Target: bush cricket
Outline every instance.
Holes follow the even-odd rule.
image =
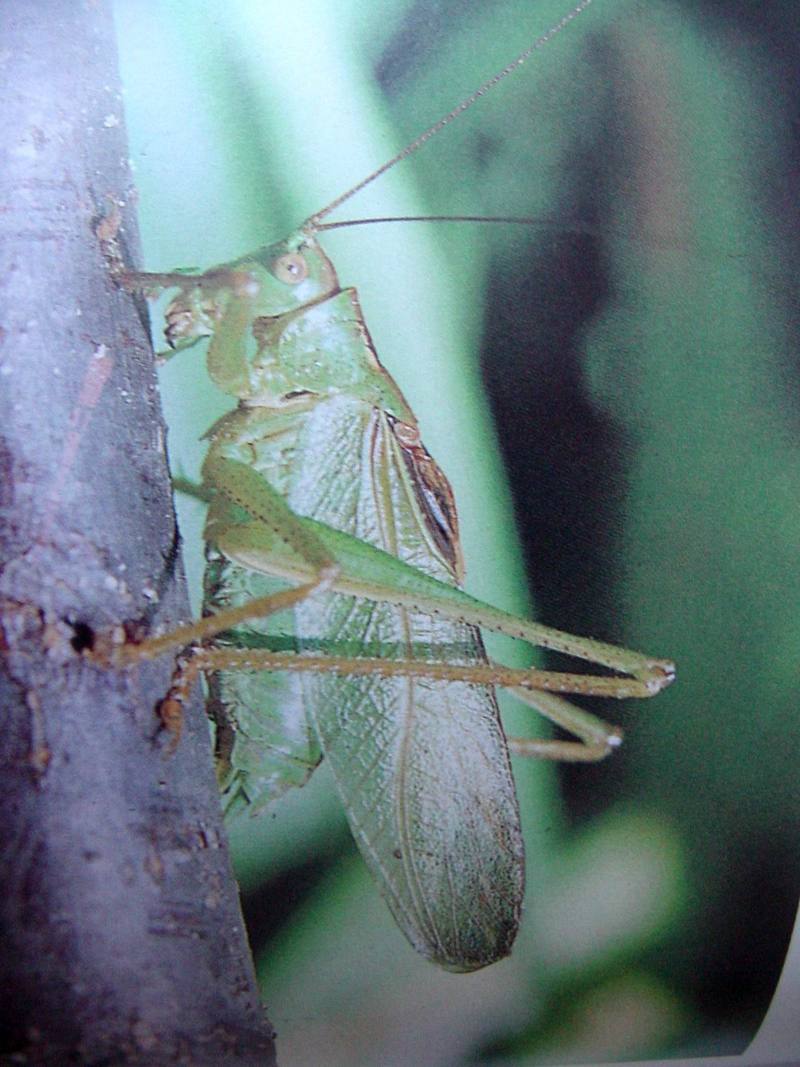
[[[401,929],[418,952],[451,971],[472,971],[508,955],[518,927],[524,880],[524,858],[515,790],[494,687],[506,687],[576,739],[510,741],[513,752],[544,758],[585,761],[601,759],[621,740],[621,732],[565,700],[563,693],[648,698],[674,678],[673,664],[519,619],[470,597],[459,588],[464,575],[455,505],[448,481],[422,443],[416,417],[374,350],[355,289],[342,287],[317,237],[337,224],[322,219],[423,144],[519,66],[591,3],[583,0],[551,30],[384,165],[312,216],[287,238],[202,274],[114,272],[130,291],[179,290],[165,311],[170,355],[208,338],[208,375],[239,404],[210,429],[201,493],[208,498],[204,619],[169,633],[114,647],[108,658],[122,666],[185,647],[160,714],[178,735],[182,700],[200,672],[207,678],[209,714],[216,727],[216,759],[226,812],[256,810],[293,785],[301,786],[324,755],[329,764],[355,840]],[[593,675],[504,667],[487,659],[478,629],[492,630],[609,668],[615,674]]]

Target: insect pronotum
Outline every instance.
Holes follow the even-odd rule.
[[[544,36],[386,164],[318,212],[284,240],[199,275],[116,272],[130,290],[179,289],[166,310],[166,338],[175,352],[207,337],[209,376],[239,404],[210,429],[202,493],[211,500],[206,525],[205,618],[164,635],[117,646],[108,656],[122,666],[186,646],[160,714],[175,730],[184,697],[200,671],[207,677],[209,714],[216,725],[216,755],[225,811],[253,810],[306,779],[325,755],[355,838],[401,929],[418,952],[452,971],[472,971],[508,955],[518,927],[524,880],[524,859],[517,800],[494,687],[506,687],[577,739],[512,741],[514,751],[545,758],[596,761],[620,742],[621,732],[564,700],[563,693],[647,697],[661,690],[674,676],[673,664],[514,617],[468,596],[459,587],[464,574],[455,506],[448,481],[422,443],[416,419],[398,386],[378,361],[354,288],[342,288],[318,238],[331,211],[416,149],[510,73],[592,2],[583,0]],[[593,675],[507,668],[487,660],[478,628],[500,632],[610,668],[613,674]]]

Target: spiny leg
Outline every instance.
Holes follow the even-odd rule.
[[[514,689],[517,696],[573,735],[578,741],[524,741],[517,746],[521,753],[545,758],[588,761],[600,759],[621,742],[621,731],[553,694],[580,693],[620,698],[650,696],[670,682],[674,672],[672,664],[623,649],[557,631],[509,615],[472,599],[456,588],[438,583],[381,551],[337,531],[293,514],[279,495],[255,470],[235,460],[211,457],[204,472],[207,481],[253,516],[254,523],[236,524],[223,530],[217,544],[228,554],[259,570],[277,566],[271,533],[293,549],[301,568],[293,573],[285,558],[283,576],[300,580],[309,552],[303,539],[312,534],[312,546],[323,544],[338,566],[329,588],[337,591],[400,604],[411,609],[484,626],[626,672],[630,677],[585,675],[534,669],[514,669],[491,663],[473,664],[432,663],[418,659],[383,659],[376,657],[326,656],[226,648],[198,649],[192,657],[193,670],[251,670],[337,673],[347,675],[407,676],[495,685]],[[368,565],[376,562],[394,573],[377,580]],[[278,523],[276,511],[284,513]],[[253,615],[260,613],[252,604]]]
[[[229,608],[137,643],[130,642],[120,643],[106,642],[96,647],[94,655],[114,666],[123,667],[155,658],[169,651],[207,640],[248,620],[264,617],[293,606],[312,594],[332,588],[339,569],[337,560],[314,530],[304,526],[282,497],[259,475],[246,465],[211,456],[204,465],[204,484],[255,514],[266,532],[292,552],[292,558],[303,561],[303,581],[298,586],[249,601],[245,604]],[[224,547],[226,532],[224,526],[219,534]]]
[[[231,462],[211,455],[204,466],[205,484],[221,493],[229,500],[247,508],[294,556],[302,558],[309,579],[301,585],[252,600],[244,605],[232,607],[140,642],[115,642],[113,638],[97,641],[91,654],[95,661],[111,666],[126,667],[155,658],[172,650],[203,642],[250,619],[262,618],[294,606],[311,595],[330,589],[338,571],[338,565],[314,531],[304,528],[282,497],[259,475],[244,464]],[[162,725],[172,737],[171,749],[177,745],[182,727],[182,708],[199,670],[195,655],[190,651],[176,663],[167,696],[160,702],[158,712]]]
[[[563,678],[581,678],[556,672],[507,668],[493,663],[462,665],[411,659],[385,660],[377,658],[314,655],[228,648],[195,647],[182,659],[173,679],[173,685],[161,709],[162,719],[183,703],[198,674],[207,671],[288,671],[302,673],[329,673],[351,676],[409,677],[507,687],[520,700],[578,739],[574,740],[511,738],[508,745],[516,755],[571,762],[595,762],[604,758],[622,742],[622,731],[547,689],[572,692],[581,690],[563,682]],[[624,680],[609,678],[611,684]],[[620,694],[610,691],[604,695],[615,696]]]
[[[623,735],[621,730],[557,695],[551,692],[527,690],[518,687],[510,690],[516,697],[536,710],[553,723],[574,736],[579,740],[508,738],[509,747],[512,753],[520,756],[569,762],[596,762],[603,759],[622,743]]]
[[[505,678],[496,679],[494,673],[502,668],[491,667],[492,678],[483,678],[481,665],[466,667],[438,664],[435,669],[455,672],[443,678],[620,698],[652,696],[672,682],[676,670],[670,661],[651,657],[621,647],[567,633],[510,614],[471,597],[462,590],[432,578],[391,555],[352,536],[305,517],[296,515],[271,485],[253,469],[234,459],[210,457],[204,468],[204,478],[215,490],[250,513],[255,521],[224,526],[215,536],[216,545],[228,556],[253,569],[305,584],[320,573],[319,551],[336,565],[330,588],[336,592],[400,606],[413,611],[471,624],[618,671],[617,677],[556,672],[506,670]],[[396,661],[395,671],[402,674],[404,661]],[[252,618],[260,614],[255,603]]]
[[[186,648],[186,652],[178,657],[172,674],[168,691],[157,707],[157,713],[162,727],[170,737],[169,751],[173,753],[180,739],[183,722],[183,708],[200,670],[206,669],[200,659],[206,651],[192,646],[193,642],[199,642],[252,617],[254,611],[262,617],[290,608],[313,593],[327,589],[330,585],[330,574],[323,574],[317,581],[259,598],[242,607],[233,608],[136,643],[130,642],[98,641],[89,654],[92,659],[104,666],[124,668],[159,657],[177,647]]]
[[[606,644],[564,633],[510,615],[473,599],[457,588],[436,581],[378,549],[324,525],[296,515],[276,490],[252,468],[235,460],[211,454],[204,468],[204,482],[222,497],[244,508],[253,518],[252,522],[220,523],[213,538],[224,553],[246,565],[299,582],[300,586],[232,608],[136,645],[122,645],[111,659],[118,665],[134,663],[192,643],[202,642],[241,623],[298,603],[317,591],[329,590],[396,604],[412,610],[477,625],[609,667],[628,677],[588,675],[530,669],[514,669],[491,663],[463,665],[419,660],[312,656],[226,648],[196,650],[180,667],[161,713],[166,722],[179,721],[178,710],[198,671],[219,669],[313,671],[355,675],[409,676],[519,688],[526,701],[582,739],[577,742],[527,742],[529,754],[572,759],[601,758],[620,737],[618,731],[559,698],[546,699],[546,693],[579,693],[617,698],[653,696],[675,677],[672,663]]]
[[[125,269],[117,259],[110,259],[111,273],[117,283],[128,292],[141,293],[152,299],[168,289],[179,289],[178,293],[170,302],[165,313],[165,336],[170,348],[157,352],[157,361],[162,364],[201,339],[210,338],[207,356],[207,365],[212,378],[223,390],[234,392],[248,381],[247,339],[254,320],[253,302],[259,292],[259,284],[251,272],[232,268],[218,268],[199,274],[176,272],[139,272]]]
[[[346,676],[410,677],[508,688],[518,698],[579,740],[511,738],[508,743],[513,753],[529,757],[572,762],[594,762],[603,759],[622,742],[623,735],[620,729],[564,699],[560,693],[578,693],[618,698],[643,695],[634,680],[612,677],[604,678],[535,669],[515,669],[492,663],[476,664],[450,664],[411,659],[383,660],[378,658],[325,656],[227,648],[194,648],[185,668],[191,685],[199,671],[289,671],[301,673],[331,673]]]

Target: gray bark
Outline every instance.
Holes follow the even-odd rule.
[[[112,285],[94,229],[109,197],[124,201],[130,189],[111,15],[105,2],[6,0],[0,7],[4,101],[0,114],[0,480],[0,871],[0,1004],[4,1063],[273,1064],[272,1035],[259,1001],[220,817],[205,718],[198,703],[187,709],[183,738],[173,755],[160,732],[154,710],[168,683],[171,660],[116,673],[93,666],[80,651],[115,624],[147,632],[188,616],[164,448],[165,439],[142,308]],[[125,215],[124,230],[130,245],[135,223]]]

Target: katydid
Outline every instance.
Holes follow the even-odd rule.
[[[211,428],[202,491],[211,500],[206,525],[205,619],[163,635],[119,646],[110,655],[114,663],[126,665],[188,645],[161,711],[165,722],[178,723],[182,699],[200,671],[207,677],[209,714],[216,726],[216,757],[226,812],[252,811],[305,780],[325,755],[355,838],[401,929],[419,952],[447,969],[470,972],[508,955],[517,930],[524,882],[524,858],[515,790],[494,687],[505,687],[578,739],[511,742],[516,751],[549,759],[600,760],[621,740],[621,732],[564,700],[562,693],[647,697],[661,690],[674,676],[673,664],[516,618],[468,596],[459,587],[464,575],[455,505],[448,481],[422,443],[415,415],[376,354],[354,288],[343,288],[318,239],[328,213],[422,144],[512,71],[590,3],[583,0],[561,22],[393,159],[313,216],[288,238],[200,275],[119,273],[125,287],[144,290],[179,289],[166,311],[166,337],[174,352],[207,338],[209,376],[239,404]],[[615,674],[591,675],[507,668],[487,660],[478,628],[500,632],[610,668]]]

